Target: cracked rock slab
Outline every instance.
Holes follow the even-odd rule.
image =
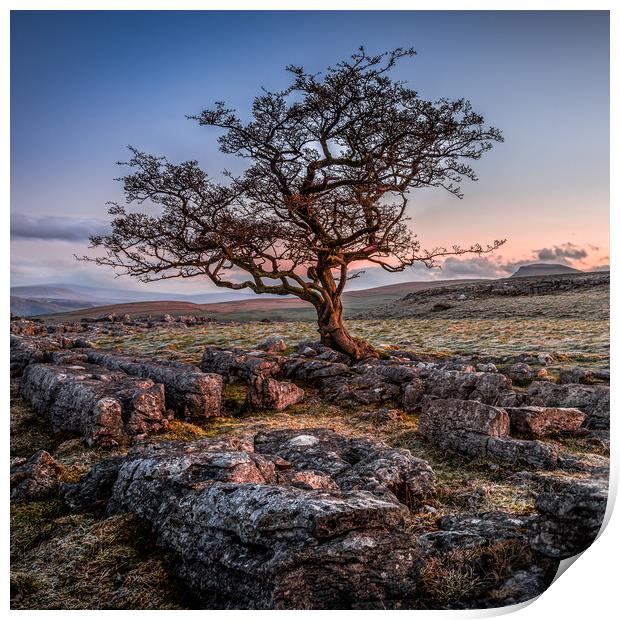
[[[166,428],[163,387],[148,379],[139,379],[120,372],[112,372],[100,366],[87,364],[81,365],[63,365],[31,364],[25,369],[21,385],[21,394],[38,413],[49,416],[54,432],[66,431],[79,433],[87,445],[116,445],[123,437],[143,435]]]

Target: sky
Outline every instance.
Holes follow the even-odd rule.
[[[353,289],[405,281],[466,277],[503,277],[531,261],[562,263],[586,270],[604,268],[609,262],[609,21],[607,12],[530,11],[446,12],[414,11],[265,12],[12,11],[11,20],[11,286],[59,283],[146,290],[128,277],[115,279],[112,270],[76,261],[72,255],[88,254],[88,236],[107,230],[107,201],[122,201],[117,162],[127,158],[127,144],[176,161],[195,159],[214,177],[224,169],[240,172],[243,161],[218,152],[215,133],[185,118],[223,99],[246,119],[252,99],[264,87],[272,91],[287,85],[286,64],[296,64],[316,72],[349,56],[362,44],[372,53],[400,47],[415,47],[418,56],[401,62],[393,73],[428,99],[466,97],[489,123],[502,129],[506,140],[474,164],[479,181],[463,183],[463,200],[437,188],[412,191],[410,198],[411,225],[426,248],[507,239],[506,244],[492,255],[446,259],[441,271],[417,267],[395,275],[376,268],[350,283]],[[147,285],[154,290],[193,294],[214,289],[207,280],[196,278]]]

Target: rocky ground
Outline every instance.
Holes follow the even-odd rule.
[[[284,331],[264,322],[257,325],[199,324],[190,317],[137,322],[111,317],[99,322],[54,325],[20,320],[12,321],[11,356],[11,587],[13,608],[474,608],[503,606],[535,597],[552,581],[559,560],[583,551],[597,534],[606,506],[609,446],[609,371],[602,326],[598,351],[580,350],[590,336],[573,334],[570,350],[545,339],[545,349],[495,346],[482,351],[419,347],[386,339],[380,360],[355,364],[304,336],[312,329]],[[236,346],[213,346],[236,330]]]

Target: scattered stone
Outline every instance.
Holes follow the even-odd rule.
[[[276,336],[277,337],[271,337],[260,343],[257,348],[267,352],[268,353],[273,353],[282,352],[287,349],[287,345],[285,341],[281,338]]]
[[[55,495],[58,491],[62,469],[49,453],[44,450],[40,450],[35,453],[24,463],[11,467],[10,478],[11,500],[28,501],[45,499]]]
[[[579,429],[587,417],[584,413],[577,409],[573,408],[547,407],[526,406],[514,408],[510,407],[506,409],[510,418],[510,424],[511,434],[515,434],[530,437],[536,437],[553,436],[562,433],[571,433]]]

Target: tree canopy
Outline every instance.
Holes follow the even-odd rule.
[[[90,259],[146,282],[170,278],[204,276],[217,286],[283,295],[294,295],[315,305],[322,341],[358,359],[374,354],[371,346],[348,335],[342,320],[342,294],[348,280],[360,274],[352,266],[377,265],[389,272],[398,272],[418,262],[432,268],[441,256],[492,251],[503,242],[424,249],[408,224],[407,208],[409,196],[415,188],[436,187],[462,198],[461,181],[477,179],[470,164],[503,139],[500,130],[487,125],[466,99],[427,101],[403,82],[393,80],[388,74],[398,61],[416,54],[409,48],[371,56],[361,47],[353,56],[315,75],[298,66],[289,66],[291,85],[279,92],[264,91],[254,99],[247,122],[221,102],[193,117],[200,125],[219,129],[219,150],[248,161],[242,175],[226,173],[224,182],[213,181],[195,160],[178,163],[131,148],[127,174],[121,178],[127,204],[111,203],[112,231],[108,236],[91,238],[92,247],[105,249],[105,253]],[[129,212],[126,205],[142,205],[142,210]]]

